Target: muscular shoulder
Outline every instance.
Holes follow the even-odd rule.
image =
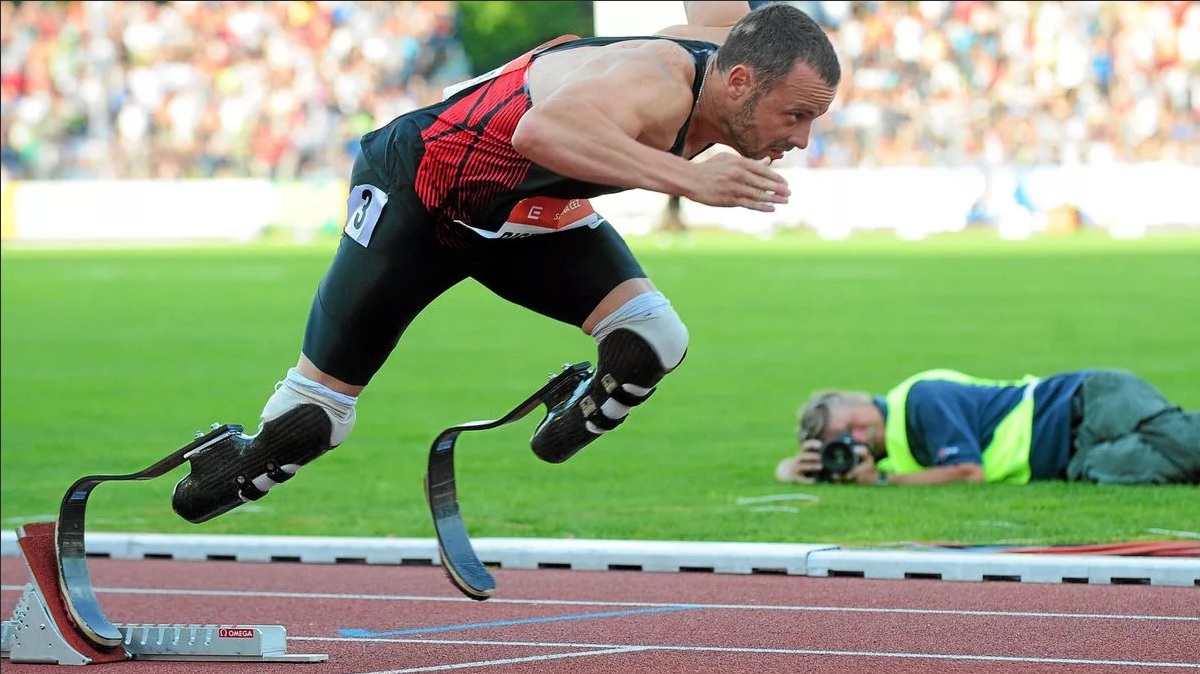
[[[590,60],[597,70],[610,70],[614,69],[637,76],[690,82],[695,66],[691,53],[681,45],[669,39],[648,39],[614,43],[600,48]]]
[[[695,72],[695,60],[690,52],[680,45],[670,40],[649,40],[642,42],[629,54],[628,65],[650,77],[661,77],[666,80],[687,84],[689,88]]]
[[[625,41],[603,46],[574,49],[546,55],[536,62],[530,72],[529,81],[530,94],[535,104],[563,90],[578,94],[580,89],[604,89],[606,93],[618,93],[625,96],[632,96],[638,87],[652,87],[666,98],[672,93],[689,94],[695,70],[694,60],[686,49],[671,40],[650,40]]]
[[[564,50],[541,57],[531,66],[527,81],[532,106],[521,121],[523,136],[532,136],[538,128],[560,128],[581,118],[603,118],[643,144],[665,150],[671,148],[679,130],[693,109],[692,87],[696,66],[688,50],[670,40],[646,39],[625,41],[608,45]]]

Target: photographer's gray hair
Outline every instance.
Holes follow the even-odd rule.
[[[831,409],[856,404],[869,403],[873,400],[870,394],[862,392],[832,390],[815,393],[803,407],[798,411],[798,425],[797,434],[800,442],[811,439],[819,439],[826,431],[828,427]]]

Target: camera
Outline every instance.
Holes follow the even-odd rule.
[[[849,435],[841,435],[824,442],[818,451],[821,459],[821,469],[814,477],[817,482],[833,482],[836,476],[843,475],[855,468],[862,460],[855,450],[860,444]]]

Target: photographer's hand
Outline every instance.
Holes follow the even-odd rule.
[[[820,449],[822,445],[822,441],[817,439],[811,439],[803,442],[799,445],[801,450],[797,457],[797,470],[808,477],[813,478],[822,468],[822,464],[820,454]]]
[[[865,446],[859,445],[855,447],[855,452],[860,460],[859,464],[842,476],[841,481],[844,483],[850,483],[870,485],[876,485],[878,480],[879,474],[874,458]]]
[[[814,484],[816,475],[821,469],[821,462],[819,451],[821,444],[821,440],[808,440],[800,444],[800,451],[795,456],[789,457],[780,462],[776,469],[776,477],[779,481],[806,484]]]

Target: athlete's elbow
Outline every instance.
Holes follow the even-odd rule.
[[[546,149],[554,146],[548,136],[545,124],[541,123],[535,118],[530,118],[533,113],[529,113],[517,124],[512,137],[512,145],[515,150],[525,157],[536,163],[540,163],[540,159],[545,155]]]

